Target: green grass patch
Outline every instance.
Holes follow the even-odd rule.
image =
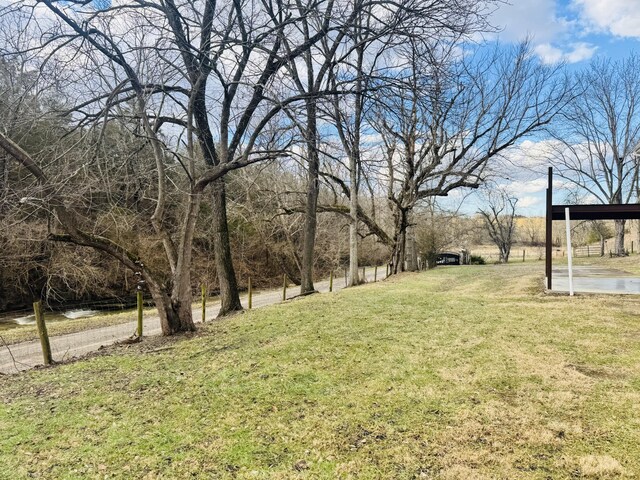
[[[633,478],[640,473],[640,350],[639,298],[615,296],[546,296],[541,293],[541,264],[528,263],[497,266],[440,268],[334,293],[302,298],[206,325],[197,336],[149,350],[140,345],[116,349],[115,353],[57,367],[0,379],[0,478],[223,478],[293,479],[534,478]]]

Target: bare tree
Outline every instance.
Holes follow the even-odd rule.
[[[476,220],[463,215],[456,209],[446,209],[439,205],[435,196],[424,205],[417,208],[414,215],[415,223],[414,228],[417,248],[421,259],[420,266],[427,268],[435,268],[438,254],[447,250],[457,251],[466,250],[474,241],[473,237],[477,236],[477,229]]]
[[[558,175],[587,192],[598,202],[606,204],[630,203],[636,197],[639,177],[637,151],[640,140],[640,78],[638,74],[640,58],[633,52],[628,58],[620,61],[613,61],[606,59],[595,59],[587,69],[576,74],[575,80],[579,93],[562,113],[562,121],[555,133],[556,142],[551,144],[550,155]],[[624,238],[625,220],[615,220],[615,254],[624,254]]]
[[[128,250],[127,246],[87,231],[79,217],[66,202],[64,191],[27,151],[6,135],[0,136],[0,146],[38,180],[44,196],[64,233],[50,235],[51,239],[96,248],[117,259],[128,268],[141,273],[158,307],[164,334],[194,329],[191,313],[191,262],[194,230],[205,188],[213,185],[214,248],[222,300],[221,315],[241,308],[230,252],[223,176],[229,171],[288,153],[289,136],[271,127],[284,107],[303,98],[299,94],[274,101],[269,88],[278,72],[327,35],[329,28],[322,16],[316,33],[302,39],[298,34],[307,17],[314,14],[315,4],[302,8],[278,1],[268,3],[255,0],[225,3],[202,1],[177,3],[172,0],[119,3],[97,10],[83,0],[21,0],[2,11],[6,16],[20,9],[28,14],[40,32],[42,57],[68,58],[67,71],[76,72],[73,84],[78,101],[66,114],[75,120],[76,129],[99,128],[112,121],[134,121],[139,136],[146,141],[155,161],[155,207],[147,220],[164,247],[166,262],[170,270],[170,282],[163,283],[145,260]],[[183,210],[175,226],[166,217],[171,188]],[[170,178],[169,171],[181,173],[179,182]],[[43,6],[51,15],[42,15]]]
[[[487,27],[486,18],[493,0],[479,2],[468,0],[443,1],[439,0],[420,1],[414,0],[404,0],[395,3],[391,2],[355,0],[336,3],[332,11],[327,9],[325,15],[333,15],[335,24],[334,35],[319,43],[317,49],[312,49],[305,53],[303,62],[290,64],[291,76],[295,89],[308,97],[303,114],[296,119],[303,138],[308,171],[308,183],[305,213],[305,226],[302,259],[301,294],[314,292],[313,281],[314,244],[320,184],[319,117],[319,105],[310,98],[319,96],[321,92],[331,93],[332,74],[336,65],[348,63],[358,69],[358,56],[362,59],[368,45],[387,36],[446,37],[453,35],[467,35]],[[363,94],[363,77],[356,76],[351,87],[356,97]],[[311,21],[304,25],[303,36],[309,36],[318,29],[317,22]],[[356,181],[352,184],[355,194],[350,209],[357,209],[357,168],[351,168]],[[350,141],[350,163],[355,160],[358,153]],[[355,237],[357,221],[352,220],[353,228]],[[354,256],[353,265],[358,261]],[[354,281],[358,277],[352,274]]]
[[[387,29],[375,28],[376,18],[371,5],[363,8],[356,17],[353,26],[348,32],[349,43],[353,45],[353,51],[334,66],[329,72],[329,84],[333,93],[324,112],[335,128],[342,150],[347,160],[348,182],[340,182],[345,191],[348,184],[349,216],[349,253],[348,286],[358,285],[363,279],[359,279],[359,225],[358,210],[360,205],[359,194],[363,164],[363,153],[367,143],[362,141],[363,132],[366,128],[366,112],[373,82],[380,81],[383,75],[380,69],[384,69],[384,64],[381,60],[386,52],[392,49],[394,44],[402,35],[403,25],[388,25]],[[340,178],[325,172],[320,172],[324,178]],[[332,166],[326,166],[330,171]]]
[[[571,96],[570,86],[561,68],[542,65],[531,53],[527,42],[512,48],[487,45],[477,46],[473,53],[460,56],[459,43],[449,40],[428,39],[424,41],[410,35],[395,52],[394,78],[379,78],[367,93],[375,99],[374,108],[367,110],[366,123],[379,135],[378,154],[366,161],[368,175],[363,177],[371,193],[373,206],[382,188],[392,217],[391,221],[377,215],[375,208],[368,212],[359,204],[357,208],[358,218],[368,235],[374,235],[393,251],[392,260],[393,272],[417,267],[416,251],[413,247],[414,208],[439,196],[446,196],[453,190],[461,188],[478,188],[492,171],[493,161],[499,159],[506,150],[528,136],[547,127]],[[335,201],[318,205],[319,212],[334,212],[349,216],[350,206],[345,205],[339,195],[350,199],[350,185],[338,171],[326,171],[322,177],[337,187]]]
[[[372,18],[366,12],[362,12],[356,19],[350,35],[355,46],[353,64],[347,64],[353,71],[353,94],[349,96],[333,93],[329,115],[334,121],[342,147],[348,159],[349,181],[349,264],[348,287],[360,284],[358,257],[358,191],[361,166],[361,134],[363,125],[365,92],[367,80],[372,75],[365,75],[365,53],[367,49],[366,37],[371,31],[365,25]],[[345,81],[344,74],[337,69],[330,71],[330,83],[333,90],[338,91],[338,84]]]
[[[540,246],[544,245],[543,239],[544,235],[544,219],[540,217],[524,217],[519,221],[518,228],[521,241],[526,244],[532,246]]]
[[[414,207],[430,197],[443,196],[458,188],[478,188],[490,172],[490,160],[499,158],[508,148],[549,124],[569,98],[569,88],[559,68],[543,66],[531,53],[528,43],[505,49],[497,47],[478,50],[477,54],[460,57],[456,44],[410,41],[403,52],[407,63],[406,76],[388,91],[381,91],[377,116],[374,123],[384,142],[381,154],[386,163],[387,196],[390,209],[394,212],[393,257],[394,272],[416,266],[414,259],[407,262],[406,249]]]
[[[477,211],[482,217],[489,236],[493,242],[499,249],[499,258],[500,262],[507,263],[509,259],[510,253],[515,237],[516,224],[515,223],[515,214],[517,199],[504,190],[497,187],[493,188],[489,186],[482,196],[486,206]]]
[[[362,0],[351,2],[327,2],[321,18],[329,20],[334,33],[332,37],[305,52],[300,63],[293,62],[288,64],[289,78],[292,83],[291,88],[306,98],[301,112],[292,111],[291,115],[300,130],[307,167],[307,187],[304,216],[305,221],[303,235],[301,262],[301,294],[308,294],[315,291],[313,280],[315,246],[317,223],[317,208],[320,189],[320,175],[321,153],[319,127],[319,99],[330,91],[328,80],[331,69],[343,54],[340,50],[344,48],[350,51],[354,48],[353,44],[348,44],[348,34],[363,8],[370,8],[381,3]],[[324,27],[319,19],[309,16],[303,24],[302,32],[303,38],[309,39]]]

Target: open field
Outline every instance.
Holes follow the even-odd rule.
[[[542,261],[499,266],[438,268],[332,294],[308,297],[250,312],[203,326],[199,335],[117,348],[112,353],[53,368],[0,379],[0,478],[260,478],[268,479],[319,478],[405,479],[416,478],[552,478],[638,478],[640,466],[640,298],[613,296],[545,296],[542,292]],[[614,259],[623,270],[637,262],[637,257]]]

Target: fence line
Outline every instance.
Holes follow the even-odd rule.
[[[30,368],[47,358],[47,349],[52,360],[62,361],[70,357],[76,357],[98,349],[102,346],[117,343],[130,338],[137,342],[144,334],[148,336],[159,335],[161,331],[159,319],[153,311],[153,302],[144,298],[142,290],[137,287],[135,296],[136,302],[134,309],[121,309],[131,304],[121,298],[97,302],[74,303],[72,309],[61,313],[46,311],[46,323],[38,321],[38,311],[17,313],[13,320],[20,325],[30,325],[28,329],[8,329],[2,325],[8,323],[0,317],[0,373],[9,373]],[[256,297],[251,278],[248,279],[248,289],[243,302],[249,309],[288,300],[288,278],[284,274],[282,288],[262,291]],[[201,309],[194,305],[193,310],[194,322],[207,318],[207,304],[215,307],[219,298],[209,296],[206,285],[201,285]],[[344,268],[345,286],[338,286],[334,280],[338,269],[332,269],[328,279],[316,282],[317,291],[329,291],[346,287],[348,280],[348,270]],[[574,248],[574,257],[600,256],[600,247],[588,245]],[[522,249],[522,260],[544,260],[544,250],[537,248],[530,250]],[[364,281],[378,281],[378,266],[372,268],[361,267]],[[499,260],[499,253],[480,253],[487,260]],[[561,258],[566,255],[565,250],[554,247],[553,258]],[[49,330],[49,347],[45,347],[41,332]],[[390,272],[388,263],[383,278],[388,278]],[[520,260],[516,255],[512,255],[512,262]]]
[[[148,308],[142,309],[143,302],[138,300],[136,308],[122,311],[114,315],[95,315],[95,310],[75,310],[79,316],[75,319],[48,313],[46,317],[49,332],[50,352],[52,360],[61,361],[97,350],[102,347],[124,341],[140,341],[144,329],[144,336],[160,335],[161,331],[159,317],[150,307],[152,302],[143,303]],[[34,326],[27,330],[17,327],[10,330],[0,328],[0,373],[13,373],[31,368],[42,363],[42,348]],[[246,295],[242,295],[244,304],[250,308],[274,304],[292,297],[287,293],[288,279],[284,274],[282,290],[267,290],[256,294],[251,283]],[[207,317],[207,305],[212,306],[215,313],[220,299],[207,296],[206,286],[201,285],[202,304],[193,303],[193,321],[198,323]],[[344,288],[334,283],[334,270],[328,280],[316,281],[316,289],[321,292]],[[377,269],[365,269],[366,281],[377,280]],[[136,293],[136,300],[144,299],[139,289]],[[35,325],[35,318],[32,323],[30,315],[28,325]],[[75,304],[76,309],[83,304]]]

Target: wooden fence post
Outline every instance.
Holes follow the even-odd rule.
[[[286,299],[287,281],[287,277],[285,273],[283,276],[283,292],[282,301],[285,301]]]
[[[45,365],[49,365],[53,363],[51,349],[43,311],[41,301],[33,302],[33,307],[36,320],[36,323],[40,339],[42,350],[44,362]]]
[[[378,281],[377,280],[377,267],[378,269],[377,265],[375,266],[374,267],[374,282]]]
[[[252,283],[250,275],[248,278],[248,309],[252,309]]]
[[[634,241],[631,241],[631,252],[633,255],[634,251]]]
[[[332,292],[333,288],[333,283],[334,273],[332,268],[330,272],[329,287],[329,292]]]
[[[523,262],[525,262],[526,250],[523,249]]]
[[[345,268],[344,271],[345,287],[347,286],[348,282],[347,272],[347,268]]]
[[[137,334],[138,338],[142,338],[143,334],[143,293],[141,289],[138,289],[136,293],[137,299]]]

